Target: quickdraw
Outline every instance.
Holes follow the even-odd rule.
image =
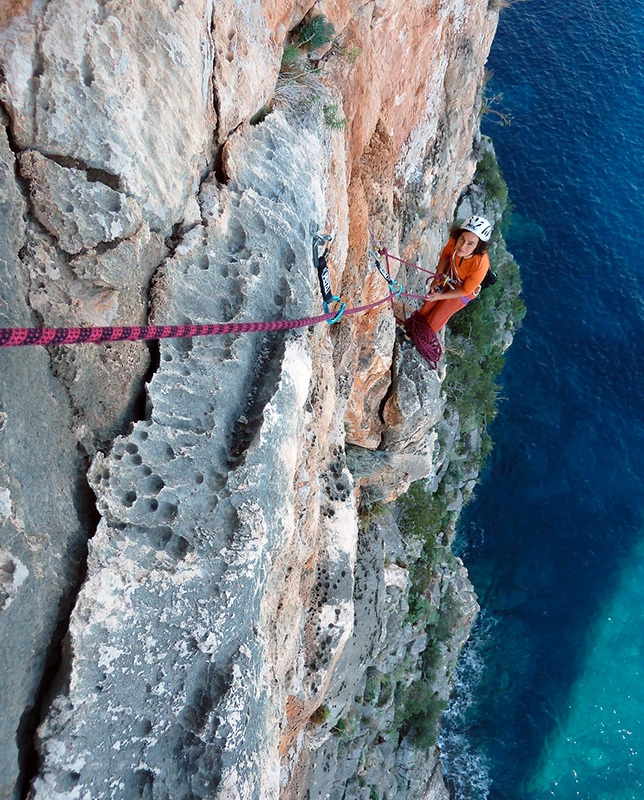
[[[326,314],[330,313],[329,308],[332,303],[340,304],[334,316],[328,320],[328,324],[333,324],[339,321],[346,309],[346,304],[342,301],[340,297],[333,294],[331,286],[331,280],[326,258],[330,249],[329,244],[332,240],[331,236],[327,234],[322,234],[312,231],[313,240],[312,244],[313,260],[314,265],[317,271],[320,289],[322,296],[324,309]]]
[[[405,304],[403,299],[402,312],[403,316],[399,317],[394,308],[394,315],[397,322],[405,332],[405,338],[410,338],[431,369],[435,371],[442,356],[442,347],[435,331],[421,320],[417,312],[412,313],[410,317],[407,317]],[[442,286],[446,281],[447,276],[443,277],[414,263],[399,258],[390,254],[386,248],[377,248],[373,234],[369,231],[371,244],[370,255],[371,260],[382,276],[388,283],[393,296],[412,298],[425,299],[423,295],[410,294],[402,291],[402,286],[391,278],[388,267],[390,258],[429,275],[427,282],[438,279]],[[394,294],[394,284],[401,288]],[[386,266],[383,265],[380,257],[384,257]]]
[[[384,266],[380,257],[386,255],[387,251],[384,249],[379,249],[371,248],[369,251],[369,258],[371,262],[376,268],[380,274],[387,282],[391,293],[395,296],[401,296],[403,292],[403,287],[401,283],[391,277],[386,267]]]

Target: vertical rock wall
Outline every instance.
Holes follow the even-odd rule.
[[[0,445],[0,601],[2,696],[2,746],[0,753],[1,796],[9,797],[19,773],[18,750],[26,748],[37,721],[31,711],[40,694],[44,668],[60,634],[59,624],[70,612],[69,596],[79,576],[79,561],[84,560],[88,533],[87,490],[83,488],[83,474],[72,429],[72,411],[66,392],[52,374],[49,355],[40,349],[7,351],[1,354]],[[27,286],[18,255],[24,245],[25,204],[14,178],[14,159],[3,128],[0,132],[0,182],[3,201],[0,205],[0,273],[0,318],[2,326],[30,326],[38,323],[26,300]]]
[[[321,742],[310,736],[312,717],[334,689],[334,672],[354,634],[357,548],[356,480],[347,467],[346,442],[364,447],[360,481],[370,481],[385,460],[388,497],[395,497],[413,477],[433,474],[433,425],[441,414],[440,376],[424,375],[428,392],[414,402],[413,378],[398,377],[387,415],[379,412],[391,389],[395,331],[389,309],[293,333],[0,352],[0,658],[3,667],[0,796],[8,798],[268,798],[307,793],[306,754]],[[333,284],[351,306],[383,296],[382,279],[366,272],[368,227],[391,251],[433,261],[458,196],[471,176],[482,70],[497,19],[480,0],[387,2],[371,4],[267,2],[36,0],[4,6],[0,20],[2,127],[0,131],[0,319],[2,325],[105,325],[294,318],[320,314],[321,304],[311,261],[311,231],[321,228],[335,235],[330,261]],[[326,13],[340,37],[293,94],[278,75],[287,33],[307,14]],[[345,126],[329,126],[327,108],[338,109]],[[409,403],[415,410],[413,434],[405,428]]]

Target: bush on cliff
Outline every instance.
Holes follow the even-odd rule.
[[[425,680],[421,680],[411,686],[406,698],[405,709],[405,718],[401,725],[399,736],[408,734],[416,746],[422,749],[429,749],[435,745],[441,718],[447,704],[446,700],[440,698],[439,694],[432,688],[431,683]]]
[[[445,652],[455,635],[462,612],[458,599],[448,588],[441,598],[439,609],[432,606],[431,598],[435,596],[441,563],[450,563],[451,554],[444,531],[454,530],[455,512],[448,511],[452,489],[461,487],[467,500],[464,486],[476,476],[491,448],[487,427],[496,414],[500,387],[498,379],[504,364],[504,354],[512,334],[522,321],[526,309],[520,297],[521,283],[518,266],[507,250],[498,232],[490,250],[491,266],[498,276],[497,283],[483,290],[478,298],[449,321],[445,350],[447,366],[443,389],[447,398],[446,417],[457,411],[461,436],[452,445],[447,458],[449,462],[438,490],[431,493],[423,480],[416,483],[397,501],[401,510],[399,525],[405,534],[421,540],[423,547],[420,557],[410,570],[412,582],[408,598],[409,608],[407,623],[424,627],[428,643],[420,662],[420,679],[405,690],[401,685],[396,692],[396,723],[399,739],[406,734],[420,749],[434,746],[446,700],[435,690],[438,672],[445,669]],[[508,191],[491,149],[484,151],[474,181],[486,197],[486,208],[493,207],[495,218],[509,211]]]
[[[354,50],[346,50],[336,43],[334,27],[324,15],[318,15],[302,22],[291,33],[291,41],[284,44],[280,70],[271,106],[275,104],[309,114],[321,103],[323,122],[333,130],[344,130],[348,121],[341,115],[341,109],[338,103],[324,103],[325,99],[331,99],[330,91],[320,80],[321,70],[319,60],[312,56],[315,51],[330,43],[334,45],[333,51],[351,58],[358,58]]]
[[[482,290],[476,301],[470,303],[448,322],[449,335],[446,343],[447,373],[443,388],[449,401],[453,403],[460,416],[463,430],[484,429],[496,415],[498,394],[501,388],[497,381],[504,365],[507,334],[519,326],[525,314],[525,307],[520,297],[521,284],[518,266],[514,260],[507,252],[502,242],[496,242],[490,251],[491,268],[498,274],[497,284]]]
[[[329,22],[325,15],[320,14],[309,18],[301,23],[292,31],[292,41],[299,47],[307,51],[313,51],[318,50],[331,42],[334,38],[336,33],[333,24]]]
[[[477,164],[477,167],[473,182],[484,190],[487,201],[496,204],[500,214],[504,216],[507,214],[509,205],[509,195],[508,188],[492,149],[485,149],[482,154],[480,159]]]

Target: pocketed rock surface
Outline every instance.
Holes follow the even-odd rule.
[[[398,345],[389,303],[330,325],[143,343],[0,350],[0,653],[2,684],[0,797],[38,800],[353,797],[446,798],[437,756],[368,733],[339,742],[337,724],[349,715],[369,720],[368,703],[354,708],[371,668],[391,675],[402,660],[415,664],[426,642],[406,617],[414,544],[404,541],[392,517],[366,526],[357,513],[366,496],[392,501],[420,477],[435,480],[451,456],[438,442],[437,426],[443,425],[442,370],[430,373],[419,355]],[[0,325],[5,326],[82,326],[290,320],[320,315],[323,307],[310,251],[315,230],[333,235],[329,263],[333,287],[352,308],[386,296],[386,284],[368,263],[369,233],[398,255],[431,267],[475,165],[483,69],[498,17],[485,0],[385,0],[375,3],[269,0],[100,2],[96,0],[7,3],[0,14]],[[279,74],[284,46],[296,24],[322,13],[334,24],[338,41],[316,54],[303,80]],[[460,616],[435,690],[447,696],[449,672],[477,607],[461,565],[439,569],[433,596],[438,610],[449,586],[458,587]],[[391,266],[410,292],[424,285],[410,269]],[[377,730],[393,723],[394,707],[383,695]],[[457,437],[457,417],[442,441]]]

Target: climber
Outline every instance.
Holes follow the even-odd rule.
[[[460,310],[479,294],[481,284],[491,265],[486,252],[492,232],[492,224],[481,216],[471,216],[461,225],[452,228],[449,240],[442,252],[436,271],[436,275],[431,282],[427,299],[415,317],[436,332],[442,329],[453,314]]]

